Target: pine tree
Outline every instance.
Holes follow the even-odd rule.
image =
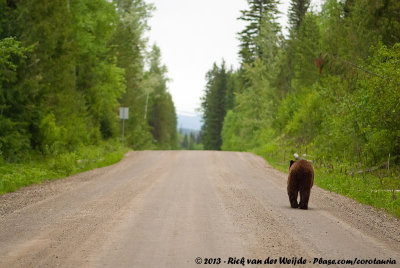
[[[29,135],[29,124],[33,121],[32,112],[36,109],[35,104],[35,100],[37,100],[37,94],[36,90],[25,85],[21,78],[29,79],[30,85],[37,86],[37,80],[32,78],[27,75],[29,69],[28,65],[32,63],[29,57],[33,49],[23,47],[20,42],[11,37],[0,40],[0,159],[12,161],[31,151],[31,145]]]
[[[177,147],[177,122],[175,108],[171,96],[167,90],[167,84],[168,78],[166,77],[167,71],[167,67],[161,64],[161,53],[159,48],[155,45],[154,45],[150,54],[150,69],[148,73],[149,79],[154,81],[153,84],[154,87],[149,97],[149,112],[148,120],[154,138],[162,149],[173,149]]]
[[[184,149],[188,149],[189,147],[189,140],[188,135],[189,134],[185,133],[182,146]]]
[[[292,81],[292,88],[297,89],[306,86],[310,86],[316,81],[317,81],[320,75],[318,68],[315,65],[315,60],[317,57],[321,57],[320,37],[319,28],[317,22],[317,16],[312,13],[308,13],[303,20],[303,22],[299,30],[297,37],[293,42],[293,49],[292,47],[293,55],[293,67],[294,73]]]
[[[290,31],[296,33],[299,29],[303,21],[305,15],[310,5],[310,0],[291,0],[291,1],[288,13],[288,18],[289,24],[291,27]]]
[[[275,62],[276,64],[276,72],[272,78],[271,83],[276,89],[277,98],[281,99],[289,92],[292,90],[292,80],[295,74],[294,66],[297,58],[296,51],[299,42],[296,41],[301,24],[302,25],[308,9],[310,5],[310,0],[291,0],[288,14],[289,26],[290,24],[289,33],[290,33],[289,38],[280,43],[280,48],[276,54]],[[311,59],[311,64],[313,61]]]
[[[227,86],[227,75],[225,67],[225,62],[222,62],[221,67],[218,67],[214,62],[213,68],[207,73],[206,77],[207,83],[205,93],[202,99],[202,106],[204,123],[202,129],[202,139],[205,149],[210,150],[220,150],[222,143],[221,132],[224,118],[226,113],[225,106]]]
[[[275,0],[249,0],[249,9],[241,11],[242,15],[238,19],[242,20],[248,23],[243,31],[239,32],[240,48],[241,48],[239,53],[244,63],[252,63],[256,57],[262,58],[262,51],[256,41],[257,37],[261,36],[261,26],[265,20],[272,21],[274,20],[278,13],[277,5],[279,1]],[[279,27],[276,27],[277,30]]]

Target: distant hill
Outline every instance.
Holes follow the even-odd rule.
[[[200,134],[200,130],[189,129],[185,128],[178,128],[178,132],[182,134],[183,135],[188,134],[186,135],[190,135],[192,132],[196,137]]]
[[[178,126],[177,124],[178,130],[183,129],[200,130],[202,125],[201,120],[201,116],[197,115],[179,114],[177,115],[178,121]]]

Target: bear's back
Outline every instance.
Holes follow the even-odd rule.
[[[306,186],[310,187],[313,185],[314,175],[314,171],[312,165],[306,160],[298,160],[300,161],[295,161],[291,166],[289,170],[289,175],[295,184],[299,184],[308,187]]]

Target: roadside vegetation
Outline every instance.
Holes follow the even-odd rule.
[[[293,159],[293,153],[310,155],[316,170],[316,183],[323,188],[351,197],[363,203],[386,209],[390,213],[400,217],[400,55],[400,19],[399,15],[400,1],[352,1],[324,0],[320,9],[312,8],[309,0],[290,0],[288,33],[283,36],[281,27],[277,22],[277,0],[249,0],[249,8],[242,11],[241,19],[248,25],[238,34],[241,44],[239,53],[242,63],[240,69],[226,71],[224,64],[214,65],[207,76],[208,81],[202,103],[205,123],[202,132],[202,139],[206,149],[241,151],[252,151],[266,158],[270,163],[287,171],[289,159]]]
[[[122,149],[120,145],[109,143],[105,143],[102,145],[81,147],[78,151],[63,153],[51,156],[44,157],[41,155],[30,155],[28,159],[19,163],[8,163],[6,162],[0,163],[0,195],[9,192],[13,192],[22,187],[48,180],[52,180],[65,177],[89,170],[106,166],[111,165],[120,161],[128,149]]]
[[[129,107],[129,119],[125,121],[125,146],[132,149],[174,149],[178,148],[175,106],[167,88],[167,68],[162,64],[160,48],[148,45],[145,34],[149,29],[147,22],[155,7],[140,0],[92,0],[72,1],[54,0],[34,1],[0,0],[0,193],[13,191],[23,186],[49,179],[66,176],[82,171],[117,162],[126,150],[120,148],[122,128],[118,115],[119,107]]]

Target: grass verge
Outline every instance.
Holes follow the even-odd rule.
[[[40,183],[46,180],[52,180],[65,177],[85,171],[110,165],[120,161],[128,150],[117,145],[109,143],[105,143],[97,146],[89,146],[83,147],[74,152],[66,153],[44,157],[38,157],[25,163],[0,163],[0,195],[18,190],[19,188],[33,184]]]

